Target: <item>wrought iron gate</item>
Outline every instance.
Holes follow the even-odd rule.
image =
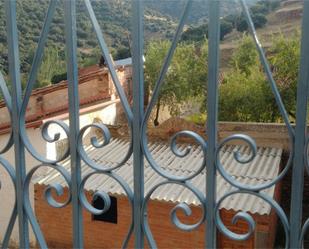
[[[177,149],[176,138],[180,136],[188,136],[194,139],[204,152],[204,158],[198,171],[194,174],[186,176],[171,175],[163,170],[152,157],[148,147],[147,136],[147,122],[155,104],[166,73],[171,61],[191,6],[192,0],[187,1],[171,46],[164,62],[149,104],[144,113],[143,32],[143,1],[132,0],[133,16],[133,106],[132,110],[120,84],[101,30],[89,0],[84,1],[101,49],[124,109],[132,135],[130,147],[123,161],[112,168],[106,168],[91,161],[83,148],[82,136],[87,129],[94,127],[101,130],[104,137],[104,144],[92,138],[93,146],[99,148],[109,143],[110,135],[108,128],[101,124],[94,124],[79,128],[79,107],[76,20],[76,0],[51,0],[38,44],[25,92],[22,94],[18,42],[18,33],[16,21],[16,0],[5,0],[6,23],[9,53],[9,71],[12,84],[12,94],[10,94],[2,74],[0,74],[0,87],[6,104],[11,116],[12,130],[10,139],[5,147],[1,150],[1,155],[14,146],[15,156],[15,167],[0,156],[0,164],[9,174],[16,190],[16,201],[2,244],[2,248],[7,248],[14,224],[18,220],[20,239],[19,244],[20,248],[29,248],[29,223],[32,227],[40,248],[48,248],[30,203],[29,188],[32,175],[41,167],[49,167],[59,172],[65,179],[70,189],[70,198],[64,203],[60,203],[53,199],[51,192],[52,188],[60,195],[62,190],[61,185],[53,185],[47,188],[45,194],[48,204],[58,209],[71,203],[73,208],[73,248],[83,248],[83,222],[81,212],[83,208],[95,214],[105,212],[110,205],[110,198],[106,193],[96,192],[105,202],[105,210],[99,210],[92,207],[85,197],[83,191],[86,181],[94,174],[104,174],[112,178],[122,186],[131,204],[132,223],[122,247],[127,247],[128,239],[134,234],[136,248],[144,248],[144,236],[152,248],[157,248],[148,223],[147,205],[151,195],[156,189],[165,184],[174,184],[181,185],[188,189],[200,200],[203,214],[200,220],[195,224],[190,225],[181,223],[176,214],[176,210],[180,209],[190,216],[190,207],[183,203],[177,204],[171,213],[172,222],[180,229],[190,231],[201,225],[206,227],[205,239],[207,248],[216,248],[216,230],[218,229],[225,235],[235,240],[243,240],[249,237],[255,229],[255,222],[248,213],[240,212],[233,218],[234,222],[242,218],[250,226],[247,234],[235,234],[222,223],[219,212],[219,204],[229,196],[239,193],[246,193],[257,197],[269,203],[276,212],[282,223],[285,232],[286,248],[301,248],[304,236],[309,226],[309,219],[302,225],[302,208],[304,168],[309,175],[309,162],[307,154],[309,140],[306,133],[308,87],[309,89],[309,30],[306,26],[309,22],[309,1],[304,1],[301,47],[301,57],[297,95],[297,123],[295,129],[291,124],[271,72],[270,68],[259,41],[245,0],[240,0],[249,27],[274,96],[288,131],[290,142],[290,154],[286,165],[277,178],[266,184],[251,186],[238,182],[223,169],[218,156],[223,145],[234,139],[241,139],[252,149],[252,156],[248,159],[236,153],[234,158],[240,163],[246,163],[253,160],[257,150],[254,140],[246,135],[236,134],[218,143],[217,138],[218,85],[220,16],[220,0],[211,0],[204,3],[209,5],[209,33],[208,82],[205,78],[208,90],[207,102],[208,118],[207,124],[208,142],[192,131],[181,131],[172,138],[171,149],[176,156],[183,157],[191,152],[189,147],[185,152]],[[60,136],[49,137],[47,128],[52,124],[58,125],[66,134],[69,139],[69,148],[61,159],[51,160],[37,152],[26,133],[25,118],[26,110],[42,58],[46,41],[56,6],[63,3],[65,14],[65,31],[70,123],[69,127],[64,123],[56,120],[45,123],[42,129],[42,137],[48,142],[56,142]],[[274,185],[285,176],[289,168],[293,170],[291,210],[290,216],[286,214],[277,202],[259,191]],[[144,156],[155,171],[165,179],[152,188],[149,192],[144,193],[144,173],[143,160]],[[123,179],[114,170],[122,166],[132,154],[134,159],[134,186],[133,190]],[[218,200],[216,196],[216,174],[220,174],[223,178],[237,189]],[[207,167],[207,189],[203,194],[191,184],[191,180]],[[26,173],[25,149],[41,163]],[[95,171],[82,178],[81,173],[81,160]],[[71,174],[61,166],[61,161],[68,156],[71,161]]]

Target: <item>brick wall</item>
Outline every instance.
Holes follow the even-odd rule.
[[[32,122],[60,114],[67,113],[68,109],[68,93],[67,82],[64,81],[56,84],[33,90],[27,107],[26,118],[26,123]],[[80,102],[80,107],[85,107],[109,100],[113,97],[115,100],[115,90],[111,83],[110,76],[108,70],[100,68],[97,66],[91,66],[87,72],[87,68],[79,71],[79,83],[78,87]],[[0,101],[0,133],[6,133],[10,128],[11,122],[9,114],[5,105],[4,101]],[[117,70],[117,74],[121,84],[125,86],[127,85],[127,79],[128,75],[125,76],[125,70]]]
[[[158,248],[204,248],[204,243],[205,227],[201,226],[196,230],[189,232],[182,231],[178,229],[171,223],[169,213],[175,205],[170,202],[166,202],[151,200],[148,207],[148,211],[149,223],[155,239],[157,243]],[[120,248],[129,228],[131,220],[131,209],[127,198],[123,196],[116,196],[118,204],[118,223],[114,224],[100,221],[93,221],[90,213],[83,209],[84,236],[85,248]],[[49,247],[54,248],[72,248],[72,221],[71,223],[72,214],[71,205],[61,209],[52,208],[48,205],[43,196],[45,186],[36,184],[35,187],[35,213]],[[269,247],[272,234],[274,232],[269,225],[274,215],[253,215],[257,223],[255,234],[246,241],[242,242],[233,241],[218,233],[218,248],[252,248],[255,244],[255,236],[260,232],[267,234],[267,239],[263,245]],[[244,233],[249,229],[244,221],[240,220],[236,226],[231,223],[231,219],[236,213],[230,210],[221,210],[221,216],[225,224],[235,232]],[[179,211],[178,218],[186,224],[192,224],[198,221],[201,216],[201,211],[200,207],[192,206],[192,215],[187,217]],[[129,244],[129,248],[134,248],[134,239],[132,234]],[[65,189],[65,195],[57,199],[63,201],[67,195],[67,189]],[[91,199],[91,193],[87,192],[88,199]],[[149,248],[147,241],[145,239],[146,247]]]

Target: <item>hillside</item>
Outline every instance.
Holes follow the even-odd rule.
[[[115,59],[125,57],[130,55],[131,1],[127,0],[93,0],[92,2],[95,13],[106,38],[106,40]],[[48,0],[17,0],[18,27],[19,31],[21,66],[21,71],[25,73],[29,72],[36,45],[38,41],[49,2]],[[145,38],[146,42],[152,39],[170,39],[173,35],[180,15],[181,15],[184,5],[184,1],[174,0],[167,1],[159,0],[147,0],[145,3]],[[81,66],[95,63],[98,59],[99,55],[98,45],[86,10],[82,0],[77,0],[78,4],[77,9],[77,28],[79,56]],[[57,55],[56,60],[64,61],[64,34],[63,7],[59,3],[49,35],[48,46],[55,50]],[[7,55],[4,4],[4,1],[0,1],[0,68],[7,74]],[[194,0],[192,8],[190,12],[188,23],[199,22],[207,18],[207,1],[203,0]],[[239,10],[234,1],[223,1],[221,15],[227,14],[231,9],[233,13]],[[250,0],[251,3],[257,0]]]
[[[259,29],[257,29],[258,37],[262,43],[263,47],[267,49],[271,45],[272,41],[275,37],[279,35],[283,35],[288,38],[294,35],[295,33],[300,31],[302,16],[302,10],[303,2],[300,0],[283,0],[279,8],[272,12],[267,15],[267,22],[266,26]],[[221,63],[223,67],[226,67],[229,59],[234,50],[238,45],[239,41],[242,37],[244,33],[233,30],[232,32],[226,35],[220,46],[221,50]]]
[[[111,52],[116,60],[130,55],[130,43],[131,39],[130,35],[131,25],[131,1],[127,0],[92,0],[93,7],[100,25],[102,29]],[[45,0],[17,0],[18,6],[17,5],[21,66],[21,71],[25,74],[29,72],[35,49],[39,38],[49,1]],[[147,0],[145,11],[145,42],[154,39],[169,39],[174,35],[178,20],[184,5],[184,1],[172,0],[167,1],[159,0]],[[279,33],[283,33],[288,35],[292,34],[300,25],[302,6],[301,1],[294,0],[292,1],[283,1],[279,9],[267,15],[268,22],[266,26],[258,30],[259,37],[262,39],[263,45],[267,47],[273,36]],[[64,54],[64,15],[62,6],[58,6],[49,35],[47,47],[47,55],[44,59],[48,65],[46,70],[42,72],[39,81],[44,81],[46,85],[54,75],[65,73]],[[97,63],[100,56],[97,40],[92,28],[86,9],[82,0],[78,0],[77,13],[77,26],[79,61],[79,66],[81,67]],[[235,30],[225,36],[221,44],[222,66],[225,67],[233,51],[238,46],[238,40],[242,37],[242,33]],[[0,67],[3,72],[7,74],[7,54],[5,20],[3,1],[0,1]],[[207,17],[207,5],[205,0],[194,0],[187,27],[193,23],[199,24],[204,22]],[[221,15],[240,13],[239,6],[233,1],[222,1]],[[253,6],[258,0],[251,0],[249,5]]]
[[[163,14],[168,15],[175,19],[178,19],[185,1],[183,0],[171,0],[167,1],[163,0],[147,0],[146,2],[147,6],[154,10],[156,10]],[[192,4],[192,9],[189,15],[188,20],[189,24],[194,24],[202,22],[207,19],[208,15],[208,0],[194,0]],[[233,14],[239,12],[240,7],[235,0],[228,1],[221,1],[221,16],[226,16],[224,15]],[[259,0],[247,0],[248,5],[251,5]]]
[[[128,53],[130,36],[131,14],[131,10],[130,1],[126,0],[115,1],[105,0],[92,1],[93,7],[101,27],[105,35],[107,44],[110,48],[112,53],[117,57],[117,51]],[[45,0],[17,0],[17,18],[19,33],[21,64],[21,69],[24,73],[29,71],[33,55],[39,38],[49,1]],[[78,0],[77,11],[77,28],[79,55],[82,64],[87,64],[92,57],[98,57],[98,46],[96,38],[83,1]],[[145,11],[145,33],[148,40],[149,37],[164,38],[170,38],[176,26],[173,20],[169,17],[147,7]],[[55,14],[49,35],[48,46],[59,49],[59,60],[64,60],[64,16],[63,7],[59,5]],[[7,72],[7,56],[4,5],[4,1],[0,1],[0,65],[1,69]]]

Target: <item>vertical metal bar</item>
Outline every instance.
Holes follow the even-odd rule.
[[[207,199],[206,208],[207,212],[206,217],[206,248],[216,248],[216,228],[214,219],[215,215],[214,210],[215,210],[216,192],[216,177],[215,158],[217,138],[217,120],[218,98],[218,85],[219,57],[219,37],[220,33],[219,6],[219,0],[209,0],[209,29],[208,56],[209,54],[208,63],[208,82],[207,105],[207,134],[208,138],[207,159],[206,193]]]
[[[294,151],[295,151],[293,164],[292,187],[290,218],[290,248],[297,248],[299,245],[299,241],[301,232],[302,216],[302,205],[303,193],[304,179],[305,149],[307,114],[307,106],[309,86],[309,30],[307,26],[309,22],[309,1],[304,1],[304,6],[302,26],[301,54],[299,74],[297,93],[296,120]]]
[[[12,84],[12,118],[14,146],[15,156],[16,178],[16,188],[17,208],[19,220],[19,244],[20,248],[29,248],[29,240],[28,221],[23,209],[23,202],[24,196],[23,185],[25,177],[26,172],[25,165],[25,152],[23,144],[20,137],[20,112],[22,97],[22,92],[20,74],[19,52],[18,43],[18,33],[16,19],[16,0],[5,0],[6,15],[7,35],[7,39],[9,54],[9,65],[10,77]]]
[[[143,116],[144,102],[144,82],[143,59],[143,1],[137,0],[133,0],[132,4],[133,18],[132,22],[133,48],[133,58],[132,56],[133,64],[133,152],[134,174],[134,208],[133,212],[134,220],[135,248],[144,248],[144,235],[142,229],[142,214],[141,209],[143,201],[144,195],[144,160],[141,145],[141,139],[140,135]]]
[[[83,248],[83,232],[82,209],[78,197],[78,191],[81,180],[81,166],[80,157],[77,151],[77,141],[79,130],[79,104],[78,81],[77,47],[76,24],[76,4],[75,0],[64,0],[65,20],[65,32],[66,46],[67,68],[68,87],[69,103],[69,111],[70,133],[69,140],[71,160],[72,193],[73,222],[73,248]]]

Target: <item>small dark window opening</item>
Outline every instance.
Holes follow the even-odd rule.
[[[110,208],[105,213],[98,215],[92,215],[92,220],[103,221],[111,223],[117,224],[117,198],[112,196],[110,196],[111,204]],[[102,198],[98,197],[96,198],[94,198],[92,202],[93,207],[94,207],[101,210],[103,209],[105,204]]]

